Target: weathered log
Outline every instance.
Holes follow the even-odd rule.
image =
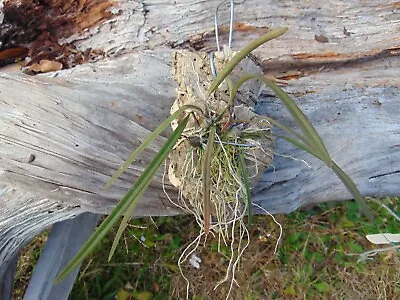
[[[90,47],[103,49],[108,56],[105,60],[46,75],[32,77],[8,68],[0,69],[0,259],[0,277],[15,254],[30,238],[55,222],[70,218],[85,211],[108,213],[160,147],[165,138],[161,137],[143,154],[110,190],[102,191],[103,185],[134,148],[169,114],[169,109],[175,97],[175,86],[171,74],[171,53],[174,48],[193,48],[204,52],[214,48],[213,13],[218,1],[155,1],[121,1],[114,6],[120,13],[97,29],[71,37],[69,41],[83,39],[76,44],[83,49]],[[281,4],[274,1],[253,0],[237,4],[235,14],[240,23],[236,23],[234,47],[238,49],[267,28],[283,25],[290,28],[288,34],[255,51],[266,74],[288,80],[285,90],[294,97],[320,133],[333,157],[355,181],[364,196],[379,196],[400,195],[400,130],[398,125],[400,81],[400,43],[398,25],[399,5],[395,3],[344,1]],[[345,200],[351,196],[332,172],[316,159],[278,139],[275,160],[254,192],[254,200],[272,213],[287,213],[307,204],[331,200]],[[160,171],[140,203],[134,215],[170,215],[180,213],[165,197],[162,187],[163,170]],[[288,124],[292,124],[287,112],[270,91],[265,90],[256,110]],[[174,188],[166,181],[166,190],[173,198]],[[221,37],[226,40],[226,27]]]

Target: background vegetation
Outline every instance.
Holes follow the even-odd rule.
[[[279,234],[279,227],[267,216],[255,216],[250,232],[252,240],[242,259],[237,281],[241,288],[234,288],[232,299],[329,299],[333,298],[356,299],[394,299],[400,296],[400,253],[398,249],[379,253],[368,260],[358,262],[360,253],[376,248],[365,238],[366,234],[383,232],[400,233],[400,223],[376,203],[371,202],[371,207],[378,218],[376,224],[372,225],[368,220],[360,216],[357,204],[352,201],[339,203],[329,203],[287,215],[276,215],[277,220],[282,224],[284,233],[277,255],[273,254],[276,240]],[[185,299],[185,280],[181,277],[177,264],[180,253],[197,235],[198,228],[191,216],[134,219],[129,225],[111,263],[106,262],[116,229],[110,233],[90,258],[85,261],[69,299]],[[183,266],[184,275],[191,281],[191,297],[195,299],[224,299],[229,285],[223,285],[214,292],[213,287],[224,275],[227,259],[224,254],[228,254],[229,248],[222,249],[222,255],[217,250],[217,240],[209,238],[207,244],[199,248],[197,254],[202,260],[200,268],[196,269],[188,263]],[[45,232],[25,248],[19,262],[14,298],[21,299],[47,234]],[[395,211],[400,211],[399,198],[389,198],[382,200]]]

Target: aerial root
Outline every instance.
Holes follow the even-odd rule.
[[[249,179],[254,178],[265,169],[264,163],[258,159],[257,154],[259,150],[264,151],[260,142],[248,139],[244,140],[237,137],[228,141],[222,139],[220,135],[216,133],[213,155],[210,168],[212,217],[210,235],[218,239],[218,252],[223,255],[222,246],[229,247],[230,251],[227,258],[227,264],[224,277],[216,283],[214,290],[223,284],[229,282],[229,289],[227,295],[227,300],[234,286],[238,284],[236,280],[236,274],[240,267],[240,262],[243,254],[250,242],[250,234],[246,224],[245,219],[249,204],[246,195],[246,188],[238,160],[239,151],[245,154],[246,166],[249,170]],[[194,216],[200,230],[197,236],[183,251],[178,261],[178,266],[182,276],[186,282],[186,293],[189,298],[190,282],[185,275],[182,266],[185,262],[190,261],[190,257],[196,253],[202,240],[206,243],[208,237],[205,233],[204,228],[202,186],[202,170],[204,154],[204,148],[190,146],[181,148],[178,159],[181,171],[174,174],[178,174],[179,188],[177,200],[173,201],[166,192],[164,184],[165,175],[169,168],[165,168],[163,179],[163,188],[169,200],[181,209]],[[253,203],[252,205],[260,209],[272,217],[274,221],[280,228],[280,234],[275,247],[275,254],[282,235],[282,227],[269,212],[258,205]]]

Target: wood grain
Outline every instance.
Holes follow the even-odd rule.
[[[24,75],[14,69],[0,70],[0,259],[0,278],[18,250],[36,234],[55,222],[70,218],[85,211],[107,214],[161,146],[169,132],[160,137],[134,164],[115,186],[106,192],[101,190],[106,181],[131,152],[168,113],[175,98],[176,85],[171,76],[172,51],[177,48],[193,48],[205,51],[216,48],[213,33],[213,11],[219,1],[153,1],[120,1],[112,8],[120,10],[116,17],[97,28],[68,39],[82,49],[89,47],[103,49],[107,56],[106,60],[36,77]],[[234,48],[239,48],[266,29],[282,25],[289,27],[289,33],[255,51],[266,74],[286,80],[284,88],[297,102],[318,130],[335,160],[356,182],[364,196],[381,196],[400,195],[400,131],[398,127],[400,83],[400,60],[399,9],[393,1],[281,1],[247,0],[236,6],[236,30],[234,36]],[[282,141],[278,141],[273,167],[268,170],[254,192],[254,200],[273,213],[287,213],[307,204],[331,200],[343,200],[351,197],[332,172],[310,156]],[[165,197],[162,188],[163,169],[159,171],[149,190],[138,206],[135,215],[167,215],[181,213]],[[264,90],[256,110],[291,125],[288,113],[270,91]],[[221,23],[227,24],[228,10],[220,15]],[[317,41],[315,35],[323,35],[328,42]],[[166,187],[173,198],[175,190],[167,183]],[[220,33],[226,44],[227,31]],[[32,154],[36,158],[29,163]]]

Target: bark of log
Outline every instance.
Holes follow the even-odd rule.
[[[171,53],[174,48],[190,48],[207,51],[214,47],[213,13],[219,1],[153,1],[119,1],[114,8],[121,11],[118,15],[95,30],[70,37],[67,41],[81,40],[76,45],[82,49],[90,47],[103,49],[109,56],[105,60],[46,75],[32,77],[13,71],[12,67],[0,69],[0,190],[0,277],[19,248],[47,226],[86,211],[108,213],[160,147],[165,138],[161,136],[134,164],[115,186],[106,192],[102,191],[103,185],[134,148],[169,114],[169,109],[175,97],[175,86],[171,74]],[[237,4],[235,13],[237,20],[233,46],[238,49],[264,30],[281,25],[290,27],[289,33],[255,51],[266,74],[288,80],[285,90],[295,98],[324,140],[328,149],[340,166],[355,180],[364,196],[381,196],[400,195],[400,130],[398,125],[400,81],[399,3],[377,1],[283,2],[254,0]],[[314,158],[282,141],[277,141],[275,160],[254,192],[254,200],[272,213],[287,213],[301,206],[322,201],[348,199],[350,195],[333,173]],[[142,199],[134,215],[170,215],[180,213],[165,197],[162,188],[162,170],[160,170],[151,187]],[[287,112],[270,91],[266,90],[259,101],[257,110],[287,124],[292,124]],[[229,15],[227,10],[219,17],[223,22]],[[166,187],[172,196],[175,191],[167,182]],[[225,42],[226,28],[220,34]]]

